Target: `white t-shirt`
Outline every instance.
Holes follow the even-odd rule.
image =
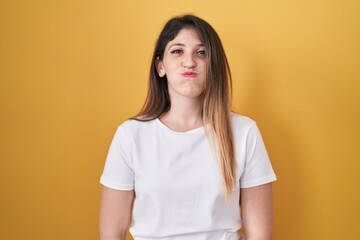
[[[236,150],[237,170],[237,182],[230,201],[226,203],[219,166],[213,156],[211,148],[203,127],[184,132],[177,132],[170,129],[157,119],[146,122],[128,120],[119,126],[111,144],[100,183],[107,187],[120,190],[135,190],[135,196],[130,231],[135,240],[155,239],[170,240],[239,240],[239,230],[242,226],[239,203],[240,189],[261,185],[276,180],[269,158],[256,124],[253,120],[240,115],[232,114],[232,120]]]

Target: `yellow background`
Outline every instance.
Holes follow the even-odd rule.
[[[258,122],[279,180],[274,184],[275,198],[275,215],[274,240],[360,239],[360,160],[360,0],[233,1],[37,1],[0,0],[0,145],[0,240],[35,239],[97,239],[98,210],[100,193],[99,180],[109,145],[117,125],[138,111],[144,100],[151,54],[156,37],[167,19],[172,16],[188,12],[196,14],[210,22],[220,35],[229,59],[234,79],[234,109],[253,118]]]

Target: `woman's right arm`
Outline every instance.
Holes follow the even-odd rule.
[[[126,191],[117,190],[102,186],[102,193],[100,211],[99,227],[100,235],[100,240],[125,240],[131,217],[133,199],[134,199],[134,190]]]

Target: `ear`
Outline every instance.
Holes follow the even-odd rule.
[[[160,77],[164,77],[166,73],[165,74],[165,69],[163,65],[163,61],[159,59],[159,58],[158,56],[155,63],[158,74]]]

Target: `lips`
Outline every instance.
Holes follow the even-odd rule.
[[[197,73],[195,72],[185,72],[181,73],[182,76],[188,78],[193,78],[197,76]]]

